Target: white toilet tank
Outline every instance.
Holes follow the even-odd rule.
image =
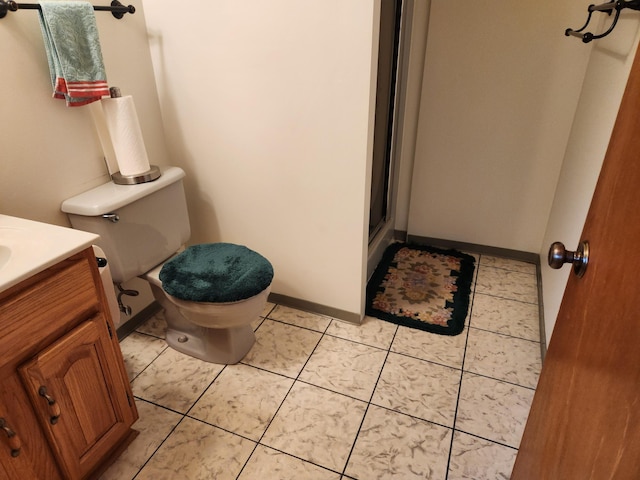
[[[115,283],[121,283],[147,272],[174,254],[190,238],[190,227],[182,179],[186,176],[182,169],[175,167],[161,167],[161,175],[156,181],[133,185],[120,185],[110,182],[66,200],[62,204],[62,211],[67,213],[73,228],[98,234],[101,238],[96,243],[103,249],[110,266],[112,278]]]

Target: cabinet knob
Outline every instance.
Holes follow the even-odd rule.
[[[7,435],[9,448],[11,449],[11,456],[16,457],[20,454],[21,448],[21,441],[19,437],[8,425],[5,419],[0,417],[0,429],[4,431]]]
[[[48,394],[45,386],[40,386],[38,393],[41,396],[46,400],[49,408],[50,416],[50,422],[53,426],[58,422],[61,412],[59,406],[56,401],[52,396]]]

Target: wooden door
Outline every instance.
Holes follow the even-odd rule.
[[[589,265],[583,278],[571,275],[568,283],[544,364],[511,479],[560,480],[640,479],[640,55],[636,55],[582,236],[590,245]],[[606,96],[606,85],[601,93]]]
[[[99,314],[91,320],[84,322],[20,368],[19,371],[27,387],[32,403],[53,446],[57,451],[68,478],[78,479],[86,477],[110,453],[114,446],[122,442],[130,433],[130,427],[135,418],[124,384],[119,372],[117,358],[112,348],[104,317]]]

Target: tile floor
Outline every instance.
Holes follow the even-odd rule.
[[[163,319],[160,313],[120,342],[141,418],[136,425],[140,435],[101,479],[148,479],[279,479],[492,479],[509,478],[541,366],[538,321],[538,298],[534,265],[478,255],[472,303],[464,332],[456,337],[439,336],[369,318],[360,326],[270,303],[254,326],[258,341],[239,365],[212,365],[173,351],[163,340]]]

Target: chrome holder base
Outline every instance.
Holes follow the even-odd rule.
[[[131,185],[149,182],[153,181],[159,178],[161,174],[159,167],[152,164],[150,170],[137,175],[122,175],[119,171],[112,174],[111,177],[114,183],[122,185]]]

